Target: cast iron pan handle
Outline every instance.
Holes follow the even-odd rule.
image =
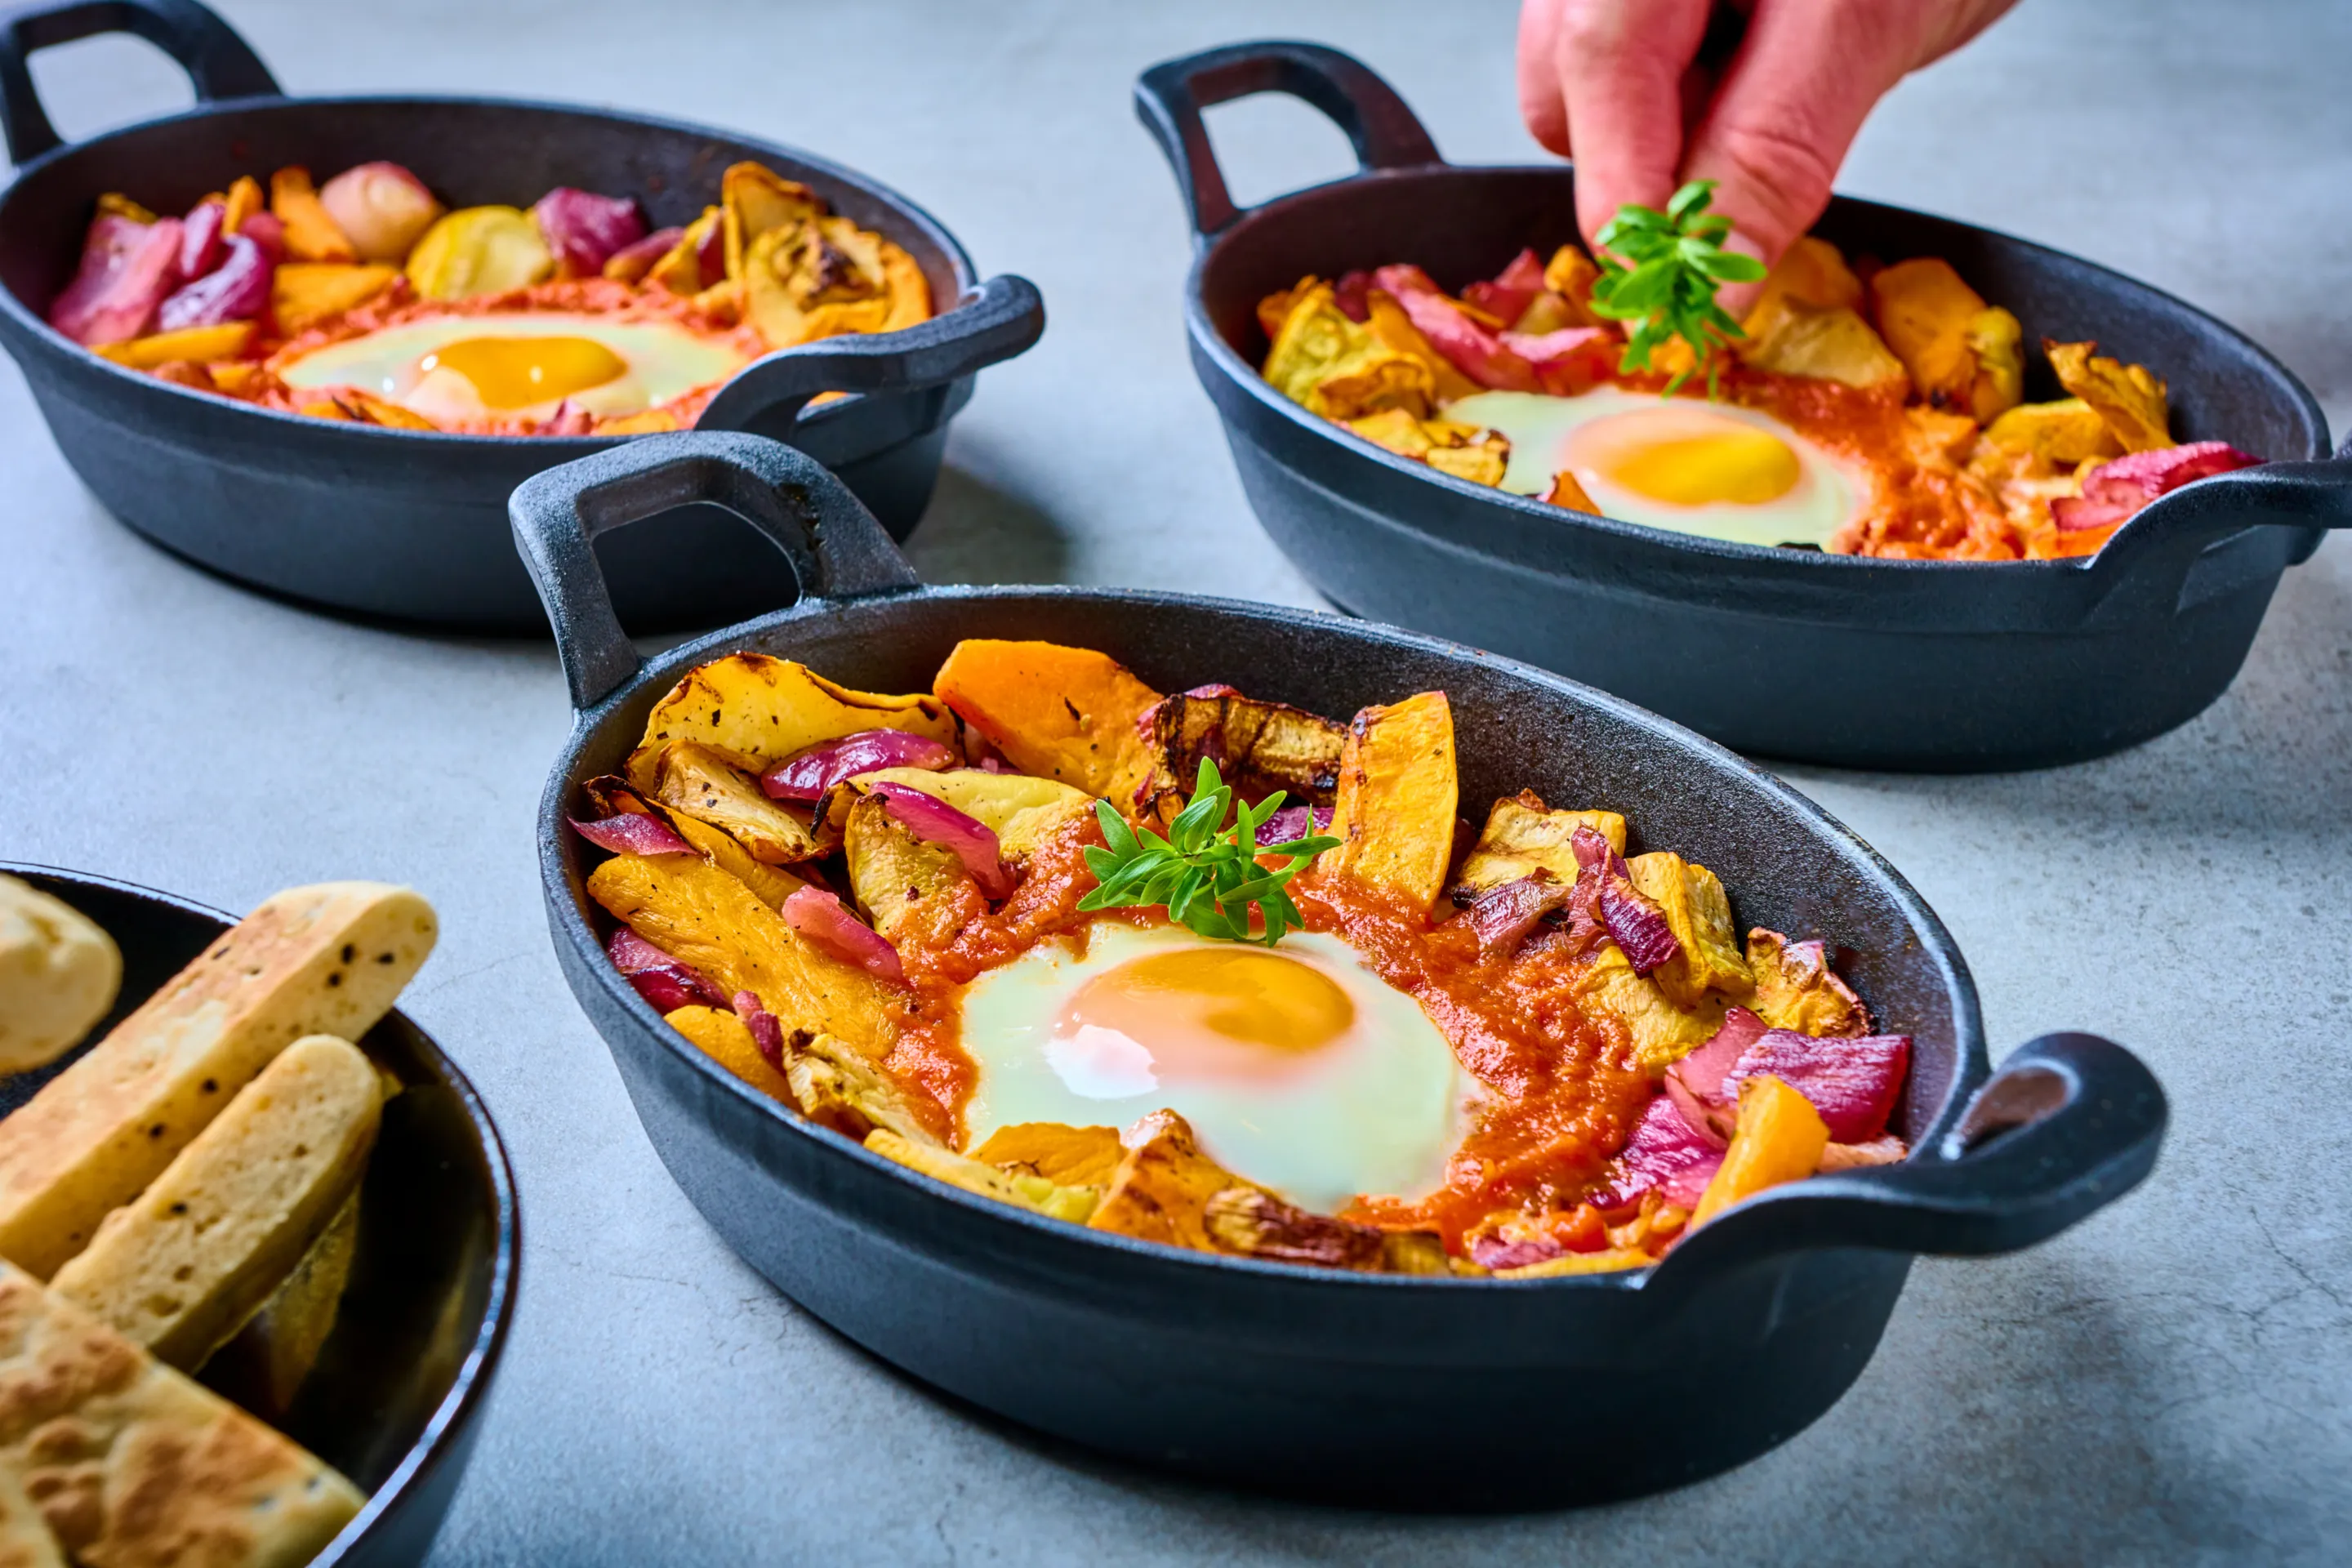
[[[950,311],[908,328],[888,333],[842,336],[767,355],[740,371],[719,390],[697,422],[698,430],[740,430],[765,416],[778,432],[789,429],[809,400],[824,391],[910,392],[950,383],[1026,351],[1037,342],[1045,328],[1045,305],[1035,286],[1019,276],[1003,275],[985,281],[979,291]]]
[[[2156,601],[2163,615],[2170,616],[2196,557],[2215,542],[2255,523],[2331,529],[2352,528],[2352,437],[2348,437],[2332,459],[2271,463],[2200,480],[2157,500],[2127,521],[2095,558],[2094,571],[2111,584],[2105,594],[2124,614],[2136,614],[2143,598]]]
[[[37,98],[27,63],[31,52],[106,33],[131,32],[163,49],[189,74],[198,101],[280,94],[278,84],[251,48],[226,22],[195,0],[40,0],[0,16],[0,131],[4,131],[11,161],[18,167],[63,144]]]
[[[834,474],[799,450],[749,433],[701,430],[644,437],[540,473],[517,489],[509,503],[516,545],[548,613],[575,709],[587,710],[620,687],[639,668],[639,658],[617,617],[592,542],[604,532],[692,502],[714,502],[736,512],[768,536],[790,562],[804,598],[840,599],[913,588],[919,581],[877,520]]]
[[[2098,1037],[2072,1033],[2043,1036],[2015,1051],[1973,1099],[1949,1131],[1907,1163],[1819,1176],[1774,1189],[1725,1214],[1674,1248],[1649,1287],[1671,1289],[1775,1254],[1842,1247],[1954,1255],[1989,1255],[2016,1250],[2054,1236],[2130,1190],[2151,1170],[2168,1117],[2165,1095],[2152,1074],[2128,1050]]]
[[[1293,41],[1265,41],[1233,45],[1160,63],[1143,72],[1133,90],[1138,115],[1160,145],[1185,198],[1197,242],[1205,242],[1239,217],[1206,132],[1202,110],[1266,90],[1288,93],[1319,109],[1346,133],[1364,170],[1426,166],[1443,162],[1427,132],[1400,95],[1381,78],[1350,56],[1323,46]]]

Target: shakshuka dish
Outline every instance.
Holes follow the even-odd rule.
[[[844,333],[889,331],[928,320],[932,302],[919,264],[892,241],[833,213],[815,192],[751,162],[724,171],[719,199],[689,225],[651,231],[635,200],[560,186],[528,208],[491,205],[448,210],[414,174],[395,163],[372,162],[313,184],[309,170],[291,166],[204,197],[184,217],[160,216],[119,193],[100,196],[76,276],[48,310],[50,326],[109,359],[195,389],[283,412],[400,428],[489,435],[614,435],[686,428],[734,372],[769,352]]]
[[[1271,345],[1261,373],[1283,395],[1381,447],[1459,479],[1538,498],[1588,514],[1740,542],[1885,557],[2012,562],[2092,554],[2140,507],[2181,484],[2261,460],[2220,442],[2176,443],[2170,433],[2166,383],[2147,368],[2099,354],[2094,341],[2040,345],[2066,398],[2026,404],[2022,326],[2009,310],[1989,303],[1944,259],[1922,257],[1882,265],[1808,236],[1769,272],[1737,337],[1701,356],[1677,336],[1643,370],[1624,370],[1625,328],[1592,310],[1595,261],[1572,244],[1545,260],[1527,249],[1497,276],[1447,295],[1420,267],[1395,264],[1328,280],[1312,277],[1260,302],[1258,317]]]
[[[1780,1183],[1906,1156],[1889,1124],[1910,1064],[1908,1037],[1882,1033],[1817,941],[1735,925],[1731,893],[1709,869],[1662,846],[1630,854],[1637,826],[1602,803],[1509,795],[1463,823],[1449,700],[1432,690],[1337,720],[1214,686],[1164,695],[1100,652],[1045,643],[964,640],[922,694],[852,691],[794,662],[739,653],[695,668],[656,705],[622,773],[588,782],[572,826],[605,854],[585,884],[612,923],[609,959],[683,1037],[779,1104],[931,1178],[1061,1222],[1212,1254],[1359,1271],[1526,1278],[1642,1268],[1727,1207]]]

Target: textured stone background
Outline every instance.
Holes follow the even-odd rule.
[[[530,806],[568,716],[548,649],[362,629],[249,596],[163,556],[104,517],[58,459],[16,373],[1,369],[0,748],[13,788],[0,855],[104,872],[240,909],[284,884],[341,875],[414,881],[440,905],[447,936],[408,1003],[487,1091],[522,1179],[529,1237],[520,1313],[478,1458],[433,1562],[1477,1562],[1580,1560],[2084,1563],[2337,1561],[2352,1533],[2352,1253],[2345,1237],[2352,784],[2352,554],[2332,546],[2288,577],[2238,685],[2200,721],[2123,758],[2049,773],[1954,781],[1801,772],[1795,780],[1886,853],[1943,914],[1975,966],[1996,1051],[2054,1026],[2103,1030],[2143,1051],[2174,1097],[2173,1141],[2144,1190],[2049,1247],[1992,1263],[1923,1262],[1870,1371],[1830,1415],[1772,1456],[1683,1493],[1584,1514],[1475,1521],[1344,1515],[1197,1490],[1042,1447],[944,1406],[817,1325],[725,1252],[665,1176],[550,958],[531,860]],[[1045,344],[982,382],[912,553],[933,579],[1136,584],[1314,603],[1250,518],[1182,350],[1177,301],[1186,245],[1170,181],[1127,106],[1135,72],[1175,52],[1251,36],[1313,37],[1356,51],[1397,83],[1457,160],[1530,159],[1512,99],[1507,4],[886,5],[227,3],[226,9],[293,90],[478,90],[600,101],[718,122],[820,150],[913,194],[960,234],[982,266],[1034,277],[1054,311]],[[2241,325],[2294,365],[2342,426],[2352,415],[2352,6],[2031,0],[1982,42],[1897,90],[1863,136],[1844,187],[2020,232],[2140,275]],[[144,46],[106,40],[45,54],[36,72],[72,135],[184,102],[185,84]],[[1245,202],[1342,170],[1344,143],[1308,110],[1266,100],[1216,111],[1213,128]]]

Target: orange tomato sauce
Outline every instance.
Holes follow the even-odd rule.
[[[1437,923],[1352,878],[1307,870],[1289,887],[1309,931],[1339,936],[1385,983],[1416,1000],[1482,1091],[1438,1191],[1412,1200],[1374,1194],[1359,1200],[1346,1217],[1391,1228],[1437,1230],[1457,1253],[1468,1231],[1496,1210],[1570,1208],[1591,1189],[1655,1092],[1622,1023],[1583,1012],[1576,997],[1590,955],[1572,951],[1565,933],[1541,930],[1509,957],[1484,955],[1464,921]],[[1083,851],[1103,840],[1091,816],[1039,847],[1016,890],[993,912],[970,882],[913,912],[894,938],[910,985],[894,1015],[898,1036],[887,1066],[896,1079],[931,1096],[949,1122],[961,1121],[978,1071],[959,1040],[962,990],[976,977],[1053,940],[1083,944],[1097,921],[1163,924],[1162,911],[1132,910],[1080,914],[1076,905],[1097,885]]]

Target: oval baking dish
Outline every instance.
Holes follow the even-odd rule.
[[[705,426],[788,435],[835,468],[899,537],[915,527],[936,481],[950,416],[970,399],[977,369],[1025,350],[1043,329],[1043,306],[1025,281],[1000,278],[985,290],[960,243],[922,209],[872,180],[804,153],[716,131],[607,110],[478,98],[286,98],[243,39],[195,0],[130,0],[108,6],[61,1],[21,8],[0,24],[0,120],[19,174],[0,199],[0,340],[18,362],[63,454],[104,507],[168,550],[246,584],[331,608],[472,630],[538,634],[545,624],[508,540],[505,500],[526,477],[623,438],[446,435],[311,419],[248,406],[111,364],[49,328],[44,312],[72,270],[92,205],[102,191],[136,190],[176,211],[253,169],[296,163],[326,170],[385,157],[404,163],[452,205],[525,200],[559,184],[635,197],[656,226],[689,220],[716,196],[721,169],[750,159],[813,187],[838,212],[904,247],[920,266],[940,314],[902,332],[857,341],[854,363],[828,339],[835,376],[819,380],[788,350],[745,367],[705,412]],[[621,612],[635,626],[710,626],[773,604],[790,589],[773,553],[725,514],[703,508],[652,547],[617,543],[609,563]],[[35,97],[25,60],[32,50],[114,29],[134,31],[171,53],[194,82],[198,106],[64,147]],[[865,394],[829,403],[799,418],[802,405],[828,389]]]
[[[1477,644],[1600,686],[1748,753],[1850,766],[1959,772],[2049,765],[2110,753],[2187,721],[2234,679],[2283,570],[2310,555],[2322,529],[2352,525],[2352,447],[2332,462],[2318,405],[2284,365],[2238,332],[2178,300],[2099,267],[1990,230],[1877,204],[1835,199],[1816,231],[1849,254],[1941,257],[2022,320],[2026,337],[2087,338],[2170,376],[2179,439],[2224,439],[2274,462],[2191,486],[2148,507],[2093,557],[2060,562],[1977,563],[1873,559],[1727,542],[1589,516],[1436,474],[1312,416],[1263,382],[1258,300],[1301,279],[1412,259],[1448,289],[1492,274],[1523,247],[1549,249],[1574,238],[1573,174],[1568,167],[1453,167],[1396,92],[1358,60],[1314,44],[1237,44],[1152,67],[1136,85],[1137,110],[1173,165],[1196,237],[1184,310],[1195,373],[1218,408],[1244,490],[1269,534],[1324,594],[1349,611]],[[1298,96],[1333,118],[1354,143],[1361,172],[1242,212],[1233,203],[1201,121],[1202,108],[1267,90]],[[2028,397],[2054,395],[2047,365],[2029,367]]]
[[[619,1068],[647,1134],[685,1192],[737,1252],[823,1320],[918,1377],[1023,1423],[1135,1459],[1261,1489],[1391,1506],[1526,1507],[1638,1494],[1714,1473],[1784,1440],[1827,1409],[1868,1362],[1916,1252],[1996,1253],[2043,1239],[2123,1193],[2150,1167],[2166,1118],[2161,1090],[2127,1051],[2085,1035],[2045,1036],[1989,1076],[1973,984],[1945,928],[1890,867],[1804,798],[1719,747],[1607,695],[1435,638],[1310,613],[1170,595],[1048,587],[926,589],[851,494],[806,456],[750,436],[657,436],[538,477],[514,498],[516,539],[545,598],[578,712],[536,818],[545,895],[558,962]],[[1913,1035],[1916,1055],[1895,1127],[1917,1152],[1907,1163],[1780,1187],[1697,1233],[1653,1270],[1513,1282],[1356,1275],[1175,1250],[1042,1218],[931,1181],[794,1116],[688,1045],[609,963],[584,885],[583,784],[621,765],[656,701],[694,665],[745,648],[792,659],[868,690],[918,690],[961,638],[1046,638],[1106,652],[1160,690],[1178,690],[1244,670],[1263,697],[1328,713],[1441,688],[1453,704],[1466,799],[1529,785],[1549,797],[1607,800],[1647,834],[1717,868],[1745,921],[1818,932],[1858,953],[1848,973],[1877,1017]],[[774,539],[807,587],[799,604],[641,662],[614,619],[592,542],[682,493],[733,506]]]
[[[498,1132],[478,1093],[455,1064],[408,1017],[394,1010],[357,1043],[404,1086],[388,1102],[360,1194],[361,1220],[350,1280],[331,1332],[279,1428],[368,1492],[366,1507],[313,1562],[316,1568],[417,1563],[425,1556],[471,1455],[486,1395],[512,1318],[520,1242],[513,1178]],[[88,875],[31,866],[0,865],[4,872],[71,905],[111,935],[124,961],[118,1003],[85,1041],[85,1050],[236,923],[233,917],[164,894]],[[11,1111],[82,1051],[47,1068],[8,1079],[0,1104]]]

